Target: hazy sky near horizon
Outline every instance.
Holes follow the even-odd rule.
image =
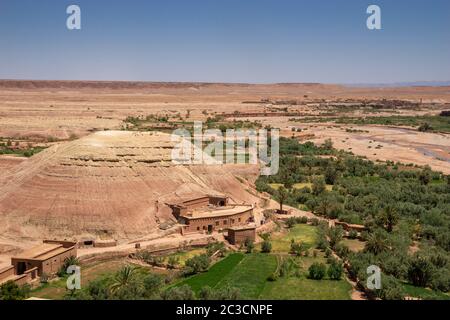
[[[366,83],[382,83],[450,80],[450,0],[179,0],[0,0],[0,79],[178,81],[239,82],[267,83],[278,82]],[[81,30],[67,30],[66,25],[66,7],[75,3],[81,7]],[[371,4],[380,5],[382,12],[382,30],[367,30],[367,7]]]

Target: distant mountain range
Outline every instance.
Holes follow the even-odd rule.
[[[407,82],[385,83],[372,83],[350,84],[344,84],[345,86],[352,87],[377,87],[381,88],[398,87],[415,87],[424,86],[431,87],[450,86],[450,81],[419,81],[415,82]]]

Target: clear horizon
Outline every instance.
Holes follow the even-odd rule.
[[[198,0],[186,1],[176,0],[160,1],[120,0],[108,2],[92,1],[43,0],[38,2],[29,0],[0,0],[0,78],[15,80],[143,81],[152,82],[267,83],[314,83],[356,85],[450,82],[450,2],[445,0],[379,1],[351,0],[343,2],[335,0],[319,1],[266,0],[256,1],[229,0],[225,2]],[[66,7],[75,3],[81,7],[81,30],[67,30],[66,25]],[[367,30],[367,7],[371,4],[380,5],[382,14],[382,30]]]

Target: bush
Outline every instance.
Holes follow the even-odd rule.
[[[417,254],[416,253],[410,261],[407,273],[408,278],[411,283],[416,286],[425,287],[429,284],[432,278],[433,270],[433,266],[431,262],[426,258]]]
[[[286,226],[289,228],[291,228],[297,224],[297,221],[295,217],[290,217],[292,218],[288,218],[286,221]]]
[[[340,280],[342,276],[344,270],[342,264],[336,261],[334,261],[328,268],[327,272],[328,276],[331,280]]]
[[[193,300],[195,299],[195,295],[191,288],[187,285],[183,285],[183,286],[171,288],[165,291],[161,294],[161,298],[164,300]]]
[[[285,277],[289,276],[293,268],[293,263],[291,259],[286,259],[284,260],[283,260],[280,266],[279,272],[279,276],[281,277]]]
[[[272,282],[277,280],[278,278],[278,274],[275,272],[272,273],[272,274],[268,276],[267,280]]]
[[[178,256],[170,256],[168,259],[167,267],[170,269],[172,269],[176,268],[179,264],[179,260],[180,260]]]
[[[0,286],[0,300],[23,300],[27,298],[29,294],[30,290],[30,289],[29,285],[21,286],[21,287],[12,281],[8,281]]]
[[[308,222],[308,218],[305,216],[303,216],[299,219],[299,223],[303,224],[307,224]]]
[[[247,253],[252,253],[252,252],[254,249],[254,243],[251,239],[247,238],[246,239],[244,243],[246,250]]]
[[[209,267],[210,263],[210,259],[208,255],[206,254],[201,254],[203,255],[198,255],[193,257],[189,259],[185,262],[186,269],[186,273],[189,274],[193,274],[207,271]]]
[[[348,237],[351,239],[356,239],[358,236],[358,232],[355,230],[351,230],[349,233]]]
[[[239,300],[241,297],[240,290],[236,288],[233,288],[227,287],[223,289],[215,290],[209,287],[210,286],[206,286],[202,288],[201,289],[198,296],[201,300]]]
[[[297,243],[293,238],[291,241],[290,249],[290,253],[293,254],[298,255],[296,256],[301,256],[305,248],[302,242],[301,241]]]
[[[442,268],[442,269],[437,270],[433,275],[431,283],[431,288],[444,292],[448,292],[450,289],[450,277],[449,273],[447,269]]]
[[[323,194],[321,193],[325,192],[326,188],[325,180],[322,178],[314,178],[312,182],[312,193],[317,196],[318,195]]]
[[[405,296],[405,294],[402,287],[399,283],[394,277],[390,276],[382,276],[382,286],[380,290],[376,290],[375,292],[377,297],[384,300],[403,300]]]
[[[153,297],[158,294],[160,290],[164,283],[164,278],[160,275],[150,273],[143,279],[143,283],[145,294],[147,298]]]
[[[315,262],[310,266],[308,270],[309,272],[309,277],[310,279],[319,280],[323,279],[326,273],[327,269],[325,264]]]
[[[336,254],[343,259],[346,259],[349,255],[351,251],[350,250],[348,247],[342,244],[338,244],[335,248]]]
[[[338,227],[330,228],[328,230],[328,234],[330,245],[333,248],[335,248],[338,243],[343,239],[344,232],[341,226],[336,226]]]
[[[261,252],[266,253],[270,253],[272,249],[272,245],[270,241],[268,240],[264,240],[261,245]]]

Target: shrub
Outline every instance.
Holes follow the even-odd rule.
[[[177,268],[175,267],[179,265],[179,260],[180,260],[178,256],[171,256],[168,258],[168,262],[167,265],[169,269],[175,269],[173,268]]]
[[[418,131],[422,132],[426,132],[431,131],[433,130],[432,126],[428,123],[424,123],[422,124],[418,127]]]
[[[270,253],[272,249],[272,245],[270,241],[268,240],[264,240],[261,245],[261,252],[266,253]]]
[[[431,283],[431,287],[435,290],[438,290],[444,292],[448,292],[450,289],[450,277],[449,273],[447,269],[442,268],[442,269],[437,270],[433,275]]]
[[[328,276],[331,280],[340,280],[342,276],[344,270],[342,264],[336,261],[334,261],[328,268],[327,272]]]
[[[21,286],[21,287],[12,281],[8,281],[0,286],[0,300],[23,300],[28,297],[30,290],[30,289],[29,285]]]
[[[244,243],[246,250],[247,253],[252,253],[254,249],[254,243],[251,239],[247,238],[246,239]]]
[[[417,254],[416,253],[410,261],[407,273],[408,278],[410,282],[416,286],[425,287],[430,283],[432,277],[433,271],[433,266],[431,262],[426,258]]]
[[[291,228],[297,224],[297,221],[295,217],[290,217],[292,218],[288,218],[286,221],[286,226],[289,228]]]
[[[292,261],[290,259],[286,259],[284,260],[283,260],[280,266],[279,272],[279,276],[281,277],[285,277],[290,275],[291,271],[292,271],[293,265]]]
[[[349,233],[348,237],[351,239],[356,239],[358,236],[358,232],[355,230],[351,230]]]
[[[405,294],[402,287],[399,283],[394,277],[390,276],[382,276],[382,286],[380,290],[376,290],[375,292],[376,296],[384,300],[403,300],[405,296]]]
[[[350,249],[346,246],[342,244],[338,244],[335,248],[336,252],[337,255],[342,258],[345,259],[348,257],[350,253]]]
[[[161,294],[161,298],[164,300],[193,300],[195,299],[195,295],[191,288],[187,285],[182,285],[184,286],[176,287],[168,289]]]
[[[156,296],[159,292],[164,283],[164,278],[160,275],[149,273],[143,280],[143,285],[145,293],[145,296],[148,298]]]
[[[317,196],[326,191],[326,186],[325,182],[323,178],[314,178],[312,182],[312,193]]]
[[[272,273],[272,274],[268,276],[267,280],[272,282],[277,280],[278,278],[278,274],[275,272]]]
[[[337,226],[339,227],[329,228],[328,231],[327,235],[328,234],[330,246],[333,248],[335,248],[338,243],[343,239],[344,232],[341,226]]]
[[[205,254],[201,254],[193,257],[189,259],[185,262],[186,269],[186,273],[189,274],[193,274],[207,271],[208,268],[210,264],[210,260],[209,256]]]
[[[241,296],[239,289],[227,287],[223,289],[215,290],[208,286],[204,286],[206,287],[202,287],[198,295],[198,297],[202,300],[239,300]]]
[[[295,254],[300,257],[305,249],[305,248],[302,242],[300,240],[297,244],[293,238],[291,241],[290,249],[290,253]]]
[[[309,272],[309,277],[310,279],[319,280],[323,279],[326,273],[327,269],[326,270],[326,265],[322,263],[319,263],[315,262],[310,266],[308,270]]]

